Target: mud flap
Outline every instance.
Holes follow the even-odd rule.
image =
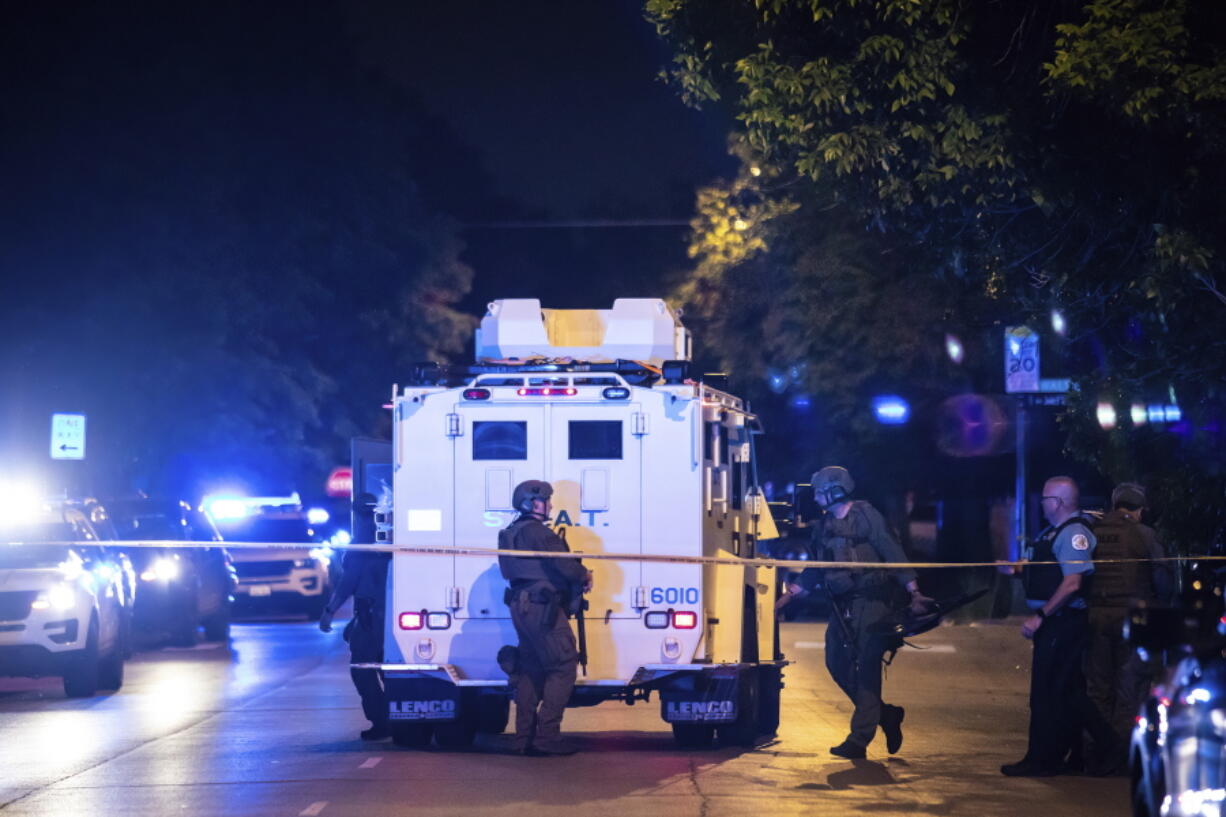
[[[660,689],[662,719],[671,724],[697,724],[718,725],[732,723],[738,719],[741,699],[738,673],[723,673],[717,674],[704,672],[684,675],[671,679],[668,685]]]
[[[433,678],[395,678],[389,677],[384,679],[389,711],[389,721],[393,723],[450,723],[457,720],[461,713],[461,690],[456,685],[444,680]]]

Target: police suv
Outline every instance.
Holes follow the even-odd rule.
[[[246,610],[276,608],[305,613],[310,620],[318,620],[331,596],[333,565],[333,550],[322,544],[312,522],[313,511],[304,508],[297,493],[284,496],[207,496],[204,503],[225,540],[240,542],[297,543],[316,546],[309,549],[276,547],[258,548],[234,548],[230,554],[239,580],[235,593],[237,604]]]
[[[48,544],[56,542],[99,542],[99,533],[81,507],[59,502],[37,504],[20,508],[6,508],[0,526],[0,570],[0,675],[19,676],[62,675],[65,693],[71,697],[90,697],[99,689],[117,689],[122,685],[130,615],[130,599],[126,585],[130,570],[121,555],[97,545]]]
[[[433,366],[419,367],[411,384],[393,393],[393,507],[379,517],[382,538],[399,546],[439,549],[437,554],[396,553],[390,575],[384,670],[394,739],[402,745],[466,746],[478,731],[501,732],[508,721],[508,679],[495,660],[500,647],[517,641],[503,596],[506,586],[494,557],[446,551],[496,547],[498,531],[513,521],[512,488],[524,479],[546,479],[554,486],[552,525],[578,554],[637,554],[659,560],[586,560],[595,577],[583,618],[587,655],[570,704],[583,707],[609,700],[646,701],[654,691],[679,744],[706,745],[714,738],[745,745],[777,729],[782,665],[774,609],[778,591],[774,571],[744,562],[757,554],[759,540],[776,534],[754,477],[753,440],[759,422],[739,398],[687,378],[690,337],[674,312],[659,299],[618,299],[610,310],[548,310],[533,299],[494,301],[476,333],[477,365],[453,371]],[[684,561],[703,556],[724,558],[720,563]]]

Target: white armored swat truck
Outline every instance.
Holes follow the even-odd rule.
[[[396,553],[389,583],[385,674],[393,736],[400,745],[465,746],[481,731],[500,733],[507,724],[511,690],[495,659],[500,646],[516,643],[496,557],[445,553],[452,549],[497,547],[497,532],[513,520],[512,490],[523,479],[546,479],[555,487],[553,527],[565,536],[572,551],[584,554],[640,554],[655,557],[723,557],[727,564],[587,559],[595,578],[585,617],[586,657],[570,705],[647,701],[654,691],[679,744],[707,745],[717,733],[724,742],[746,745],[778,728],[782,665],[775,615],[775,571],[742,562],[755,556],[758,540],[776,534],[755,483],[752,438],[758,423],[740,399],[688,378],[689,336],[673,311],[659,299],[618,299],[610,310],[548,310],[527,299],[494,301],[476,333],[476,365],[457,370],[419,366],[412,384],[394,392],[393,511],[377,516],[382,538],[398,546],[440,548],[443,554]]]

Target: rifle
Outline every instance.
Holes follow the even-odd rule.
[[[585,611],[589,609],[589,604],[584,595],[583,585],[572,584],[570,590],[570,596],[567,607],[567,612],[576,617],[578,644],[578,658],[583,676],[586,677],[586,671],[588,662]],[[566,527],[559,529],[559,535],[569,552],[569,545],[566,538]]]

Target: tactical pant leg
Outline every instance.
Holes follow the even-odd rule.
[[[351,678],[360,697],[365,717],[377,726],[386,723],[389,714],[380,671],[372,669],[350,669]],[[382,628],[382,616],[374,614],[382,611],[376,611],[364,620],[360,618],[350,632],[350,645],[351,659],[353,663],[381,663],[383,659]]]
[[[846,628],[840,626],[837,620],[830,621],[827,631],[827,667],[832,677],[853,704],[848,737],[857,745],[868,746],[875,736],[882,714],[882,660],[884,653],[884,640],[870,633],[873,625],[890,612],[888,606],[878,600],[856,599],[849,602],[850,617],[844,619]]]
[[[542,648],[544,652],[544,677],[543,690],[537,716],[535,743],[538,747],[547,748],[560,740],[560,729],[565,709],[570,699],[575,684],[578,665],[578,652],[575,638],[565,615],[560,609],[554,608],[554,622],[547,632]]]
[[[1137,677],[1135,667],[1130,671],[1130,650],[1121,632],[1126,613],[1123,608],[1092,609],[1089,615],[1089,636],[1085,663],[1087,692],[1096,709],[1109,724],[1117,740],[1122,741],[1129,734],[1140,696],[1136,691]]]
[[[519,671],[516,677],[515,700],[516,708],[514,750],[523,751],[530,747],[536,730],[537,710],[544,688],[544,674],[539,655],[533,648],[532,632],[541,627],[540,614],[542,606],[529,601],[521,593],[509,605],[513,624],[518,635]]]

